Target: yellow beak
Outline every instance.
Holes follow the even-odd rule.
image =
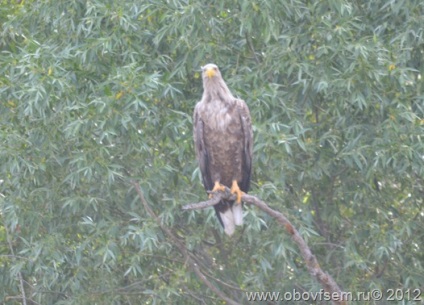
[[[210,68],[205,71],[205,75],[209,78],[213,78],[211,77],[215,76],[216,72],[213,68]]]

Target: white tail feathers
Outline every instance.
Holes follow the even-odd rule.
[[[234,203],[232,207],[230,207],[227,211],[223,212],[220,212],[220,214],[222,221],[224,225],[224,230],[226,234],[230,236],[234,233],[235,229],[235,225],[240,226],[243,224],[243,216],[242,205],[240,204]]]
[[[232,207],[232,209],[234,220],[235,225],[239,226],[243,225],[243,215],[242,204],[234,203]]]

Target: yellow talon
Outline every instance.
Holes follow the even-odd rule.
[[[224,191],[225,191],[225,186],[222,185],[218,182],[220,181],[215,181],[215,183],[213,189],[212,188],[211,192]],[[213,196],[213,194],[209,194],[209,198],[212,198]]]
[[[236,195],[237,198],[236,201],[237,204],[241,204],[241,198],[244,193],[241,191],[236,180],[233,180],[231,188],[231,193]]]

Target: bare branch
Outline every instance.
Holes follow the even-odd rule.
[[[222,192],[211,192],[214,196],[210,199],[206,201],[204,201],[197,203],[188,204],[184,206],[183,207],[183,208],[181,209],[186,210],[203,209],[208,207],[216,205],[220,200],[224,197]]]
[[[246,194],[243,194],[242,201],[246,203],[255,205],[269,215],[276,219],[278,223],[284,227],[286,231],[290,234],[293,240],[297,245],[300,250],[301,255],[311,276],[315,278],[322,286],[326,292],[330,293],[331,296],[334,296],[332,303],[339,305],[347,305],[346,294],[342,292],[338,285],[330,275],[321,269],[320,265],[305,241],[296,229],[287,218],[281,213],[272,209],[265,203],[258,198],[254,196]],[[210,200],[203,202],[190,204],[183,206],[182,210],[201,209],[214,205],[222,199],[232,200],[236,199],[235,195],[232,195],[227,187],[226,192],[216,192]]]
[[[231,305],[241,305],[241,304],[229,298],[212,283],[205,276],[200,269],[198,264],[193,260],[185,246],[167,227],[163,225],[160,219],[149,206],[144,196],[140,186],[137,182],[131,182],[134,187],[142,204],[149,215],[155,220],[162,230],[168,237],[174,246],[178,248],[178,249],[184,257],[185,261],[188,263],[190,267],[201,281],[210,289],[217,294],[220,298],[226,302]]]

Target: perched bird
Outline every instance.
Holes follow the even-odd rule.
[[[223,79],[220,71],[215,64],[207,64],[202,68],[203,90],[202,100],[196,104],[194,111],[193,126],[196,155],[201,173],[204,186],[207,191],[213,191],[224,190],[224,186],[229,187],[237,197],[236,201],[223,200],[214,206],[216,214],[226,234],[231,236],[235,230],[235,226],[243,225],[243,214],[241,200],[242,192],[249,192],[252,163],[252,156],[253,134],[249,109],[244,101],[233,96]]]

